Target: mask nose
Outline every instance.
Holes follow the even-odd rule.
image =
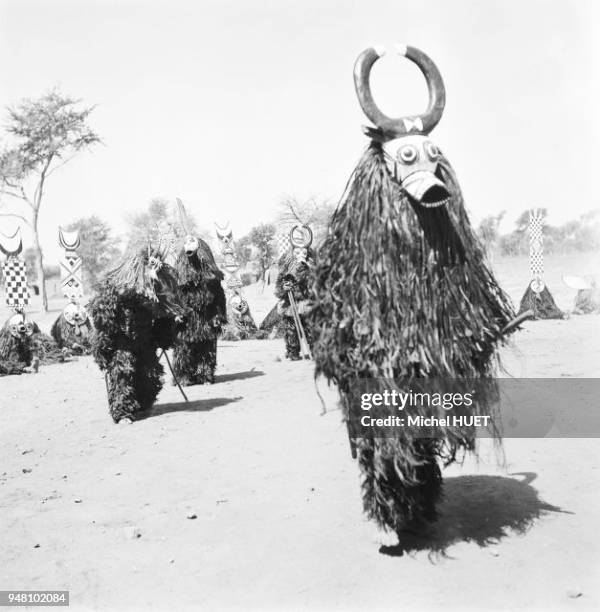
[[[194,250],[192,249],[185,249],[185,252],[188,257],[192,256],[194,252]]]
[[[17,331],[21,334],[22,334],[26,333],[27,329],[25,325],[26,324],[19,324],[17,327]]]

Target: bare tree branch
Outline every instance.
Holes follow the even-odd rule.
[[[78,151],[75,151],[73,154],[64,159],[59,163],[52,168],[48,170],[46,174],[46,178],[50,176],[57,170],[66,164],[73,159],[77,155]]]
[[[23,196],[20,194],[16,193],[3,189],[0,190],[0,195],[4,195],[23,200]]]
[[[26,218],[22,215],[14,213],[0,213],[0,217],[8,217],[17,218],[23,221],[27,226],[32,227],[31,222]]]
[[[23,187],[21,185],[17,185],[13,187],[21,192],[19,194],[9,191],[3,188],[0,188],[0,195],[5,195],[13,197],[19,199],[24,200],[29,206],[33,208],[33,206],[30,200],[25,192]]]

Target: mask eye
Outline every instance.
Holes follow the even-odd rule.
[[[412,145],[406,145],[401,148],[398,153],[398,156],[403,163],[407,164],[411,164],[415,162],[418,157],[418,153],[416,148]]]
[[[436,145],[430,142],[426,143],[425,147],[428,157],[432,160],[438,159],[441,154],[440,151]]]

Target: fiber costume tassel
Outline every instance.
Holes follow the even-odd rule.
[[[180,328],[174,350],[174,358],[173,365],[176,376],[182,386],[209,383],[214,383],[217,358],[217,338],[223,326],[227,323],[225,294],[221,283],[224,277],[217,266],[211,250],[206,242],[190,233],[190,227],[182,203],[178,199],[181,223],[186,234],[183,247],[178,256],[175,265],[179,298],[184,311],[185,325]]]
[[[352,446],[360,464],[364,510],[380,527],[398,532],[435,519],[442,488],[441,463],[448,464],[475,447],[474,428],[432,426],[429,438],[415,437],[411,428],[395,428],[392,434],[376,429],[368,436],[356,426],[364,412],[353,399],[356,385],[368,381],[370,391],[407,390],[424,381],[459,379],[480,379],[493,376],[495,351],[503,336],[502,330],[515,316],[512,306],[484,262],[484,251],[470,225],[454,172],[435,144],[426,137],[440,120],[446,99],[442,78],[433,62],[419,50],[408,46],[400,52],[418,65],[426,78],[431,96],[428,110],[421,116],[391,119],[378,110],[370,93],[369,72],[380,54],[370,47],[359,56],[355,68],[355,85],[362,108],[377,127],[365,130],[371,141],[352,176],[316,257],[313,292],[314,306],[312,314],[316,371],[338,386]],[[492,414],[497,389],[491,380],[479,393],[468,414]],[[397,415],[397,408],[382,408],[376,416]],[[431,415],[423,409],[416,414]]]

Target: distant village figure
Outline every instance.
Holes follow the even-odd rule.
[[[224,274],[225,293],[227,302],[227,323],[223,330],[223,340],[241,340],[250,339],[261,335],[252,316],[249,305],[244,296],[243,285],[239,272],[240,264],[236,253],[233,235],[228,222],[223,228],[215,223],[216,232],[221,258],[220,264]]]
[[[594,276],[564,276],[563,280],[568,287],[577,290],[574,306],[572,313],[576,315],[595,314],[600,314],[600,290]]]
[[[490,380],[489,385],[483,385],[471,407],[462,408],[464,415],[493,415],[497,389],[492,378],[497,347],[515,327],[513,307],[486,264],[484,250],[472,229],[454,171],[436,144],[427,136],[441,119],[445,101],[445,87],[436,65],[420,49],[399,46],[396,52],[414,62],[425,76],[430,94],[428,109],[422,115],[393,118],[386,116],[375,104],[368,81],[372,66],[385,52],[380,48],[368,48],[359,55],[353,73],[360,106],[375,126],[364,128],[370,143],[354,171],[316,257],[314,276],[313,351],[317,373],[338,385],[353,455],[358,458],[362,480],[363,509],[381,528],[401,534],[424,529],[437,515],[437,505],[442,493],[441,464],[451,464],[463,452],[475,449],[475,428],[457,424],[447,427],[438,420],[423,433],[413,427],[385,427],[376,419],[399,416],[397,406],[376,404],[368,413],[361,406],[360,393],[404,392],[440,388],[445,392],[464,391],[460,379]],[[443,408],[418,404],[407,415],[442,418],[448,413]],[[378,417],[364,424],[364,417]]]
[[[179,330],[174,351],[174,368],[175,374],[180,383],[185,386],[215,382],[215,371],[217,363],[217,339],[227,322],[226,299],[222,283],[224,276],[216,263],[209,245],[202,239],[194,235],[182,202],[177,199],[181,226],[185,234],[183,246],[177,257],[175,265],[179,296],[183,307],[185,324]]]
[[[312,344],[312,336],[311,323],[308,317],[310,310],[310,299],[311,269],[314,264],[314,255],[311,247],[313,239],[313,233],[308,225],[297,225],[291,228],[289,247],[287,251],[280,257],[278,265],[278,274],[275,285],[275,296],[279,299],[277,310],[282,319],[286,349],[285,357],[291,360],[298,360],[303,357],[310,357],[310,348]]]
[[[63,250],[63,256],[60,263],[61,275],[61,288],[63,295],[67,298],[68,303],[53,324],[51,330],[51,334],[59,347],[67,349],[75,354],[90,354],[92,349],[91,337],[93,328],[84,304],[84,293],[82,275],[82,261],[77,251],[81,244],[78,230],[68,231],[59,227],[59,244]]]

